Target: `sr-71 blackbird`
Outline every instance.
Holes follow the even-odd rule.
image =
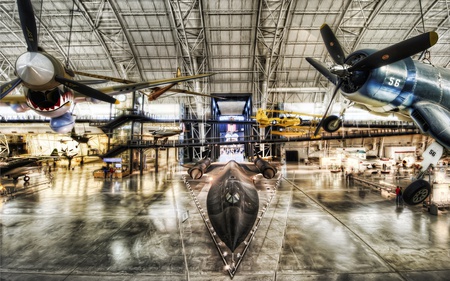
[[[17,78],[5,83],[0,86],[0,98],[3,102],[11,104],[13,109],[24,111],[24,102],[33,110],[40,115],[51,118],[50,126],[53,131],[60,133],[70,132],[74,125],[74,118],[69,111],[74,101],[75,92],[85,96],[87,101],[102,101],[110,103],[119,103],[112,95],[131,92],[147,88],[207,77],[213,74],[203,74],[151,81],[112,86],[96,89],[74,79],[76,72],[63,65],[59,60],[38,46],[38,36],[34,11],[30,0],[18,0],[17,4],[21,26],[27,45],[27,52],[19,56],[15,64]],[[24,86],[24,95],[20,103],[15,96],[10,100],[4,97],[21,84]]]
[[[372,112],[381,113],[393,113],[404,119],[413,120],[423,134],[431,136],[436,141],[425,150],[423,154],[424,159],[421,170],[416,177],[417,179],[408,186],[403,193],[404,201],[409,204],[419,204],[427,198],[431,191],[430,184],[422,178],[430,165],[436,165],[443,153],[443,148],[450,149],[450,70],[412,60],[410,56],[427,49],[437,43],[438,37],[437,32],[427,32],[380,50],[365,49],[356,51],[346,57],[339,42],[330,27],[324,23],[320,30],[322,38],[329,53],[335,64],[329,68],[312,58],[307,58],[308,62],[331,82],[336,85],[330,102],[316,130],[315,135],[322,126],[328,132],[336,131],[342,125],[339,116],[327,116],[331,103],[340,89],[344,97],[360,107]]]
[[[277,169],[268,162],[258,156],[253,163],[238,163],[232,160],[227,163],[211,163],[211,159],[207,158],[201,160],[188,170],[188,174],[193,179],[189,186],[193,186],[196,182],[206,176],[209,189],[206,200],[208,218],[204,218],[209,230],[211,230],[210,224],[214,230],[212,235],[218,245],[219,252],[223,255],[224,262],[226,254],[224,253],[231,252],[230,261],[227,265],[230,275],[233,276],[242,257],[251,241],[259,223],[270,201],[271,197],[260,200],[260,196],[264,196],[264,192],[268,192],[269,186],[272,186],[272,197],[278,182],[276,178],[277,173]],[[260,202],[265,202],[266,206],[260,208]],[[216,234],[221,239],[217,242]],[[224,243],[228,249],[223,248]],[[257,176],[262,173],[262,177]]]

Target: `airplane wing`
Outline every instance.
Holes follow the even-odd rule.
[[[434,138],[438,142],[442,144],[448,143],[450,139],[450,128],[448,125],[450,122],[450,111],[449,111],[439,104],[425,101],[421,101],[414,104],[410,114],[412,119],[418,126],[423,133],[429,135]]]
[[[147,88],[150,88],[166,84],[176,83],[201,78],[208,77],[214,74],[212,73],[208,74],[202,74],[189,76],[185,76],[173,78],[158,80],[142,82],[135,83],[122,85],[118,85],[101,88],[96,89],[106,94],[112,95],[129,93]]]
[[[219,99],[226,100],[227,98],[208,94],[198,93],[200,92],[195,92],[183,89],[174,89],[172,88],[166,92],[170,92],[173,94],[167,94],[167,93],[157,99],[167,98],[175,95],[179,93],[184,93],[184,94],[201,96]],[[141,93],[147,96],[151,96],[145,93]]]
[[[19,103],[26,103],[26,99],[24,95],[7,95],[7,96],[0,100],[0,103],[12,104]]]
[[[100,88],[95,89],[106,94],[111,95],[123,94],[128,93],[147,88],[151,88],[167,84],[175,83],[197,79],[211,76],[213,73],[208,74],[203,74],[165,79],[150,81],[134,83],[130,83],[131,81],[122,79],[118,79],[114,82],[129,83],[124,85],[118,85]],[[26,103],[26,99],[24,95],[9,95],[0,100],[0,104],[13,104]],[[212,97],[211,95],[204,94],[183,90],[172,89],[171,91],[192,94],[202,95]],[[99,78],[105,78],[105,76],[95,75]],[[80,93],[75,93],[76,97],[79,97]],[[84,73],[80,72],[79,74],[81,75]]]

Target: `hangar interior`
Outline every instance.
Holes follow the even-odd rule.
[[[2,179],[2,225],[0,273],[1,280],[96,280],[101,277],[110,280],[206,280],[212,279],[261,280],[352,280],[371,279],[394,280],[446,280],[449,272],[448,255],[450,248],[448,208],[450,204],[447,153],[427,178],[433,184],[433,195],[422,205],[395,205],[395,186],[406,187],[417,172],[422,153],[435,141],[422,133],[415,123],[396,114],[373,113],[349,103],[335,83],[305,59],[311,58],[329,68],[336,64],[322,37],[321,30],[326,22],[339,41],[345,56],[362,49],[382,49],[430,31],[436,32],[440,39],[428,50],[411,56],[424,64],[447,69],[449,65],[449,4],[447,0],[388,1],[384,0],[301,1],[285,0],[264,1],[142,0],[121,1],[111,0],[79,1],[31,0],[36,22],[39,47],[76,73],[74,80],[91,80],[93,89],[125,84],[104,79],[113,77],[127,83],[175,78],[179,67],[183,76],[211,73],[213,75],[174,84],[173,89],[157,98],[151,97],[162,88],[148,88],[114,96],[121,104],[105,103],[89,97],[78,97],[67,106],[70,124],[57,133],[49,123],[52,119],[17,101],[27,87],[21,84],[0,101],[0,156],[51,156],[56,149],[57,157],[43,162],[44,170],[31,175],[30,181]],[[264,188],[258,189],[263,213],[248,245],[238,256],[226,256],[209,231],[204,211],[209,182],[187,180],[187,166],[209,156],[215,161],[252,161],[256,154],[279,164],[274,194],[263,196]],[[17,77],[17,61],[31,44],[24,33],[17,1],[5,0],[0,3],[0,85],[6,85]],[[270,118],[283,118],[301,114],[309,128],[293,132],[282,126],[262,126],[255,117],[259,109],[276,112]],[[323,132],[316,138],[313,133],[325,111],[339,116],[343,126],[336,132]],[[113,178],[103,177],[102,165],[117,169]],[[445,77],[439,76],[439,83],[446,87]]]

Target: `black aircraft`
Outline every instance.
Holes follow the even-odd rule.
[[[269,163],[258,156],[253,163],[238,163],[232,160],[227,163],[212,163],[209,158],[202,159],[189,169],[188,173],[192,179],[197,180],[201,179],[204,174],[208,173],[210,186],[207,196],[206,203],[209,220],[215,232],[220,239],[228,248],[233,256],[236,251],[240,253],[245,252],[240,245],[246,245],[245,249],[251,240],[251,233],[257,224],[260,200],[258,194],[267,187],[264,183],[263,188],[256,183],[258,174],[262,174],[265,180],[269,180],[275,177],[277,173],[277,169]],[[232,260],[230,269],[230,274],[234,274],[238,263]]]

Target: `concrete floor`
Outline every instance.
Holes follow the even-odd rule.
[[[136,175],[123,179],[94,179],[91,172],[100,166],[90,164],[72,171],[57,170],[52,183],[47,185],[45,176],[34,176],[29,190],[36,190],[31,194],[17,196],[1,204],[1,246],[0,280],[224,280],[230,278],[192,199],[182,180],[185,169],[178,168],[171,172],[161,169],[159,174],[149,173],[142,176]],[[283,167],[281,183],[233,280],[450,280],[450,215],[444,212],[437,216],[431,215],[420,206],[396,208],[395,200],[357,185],[348,187],[342,176],[308,166],[290,164]]]

